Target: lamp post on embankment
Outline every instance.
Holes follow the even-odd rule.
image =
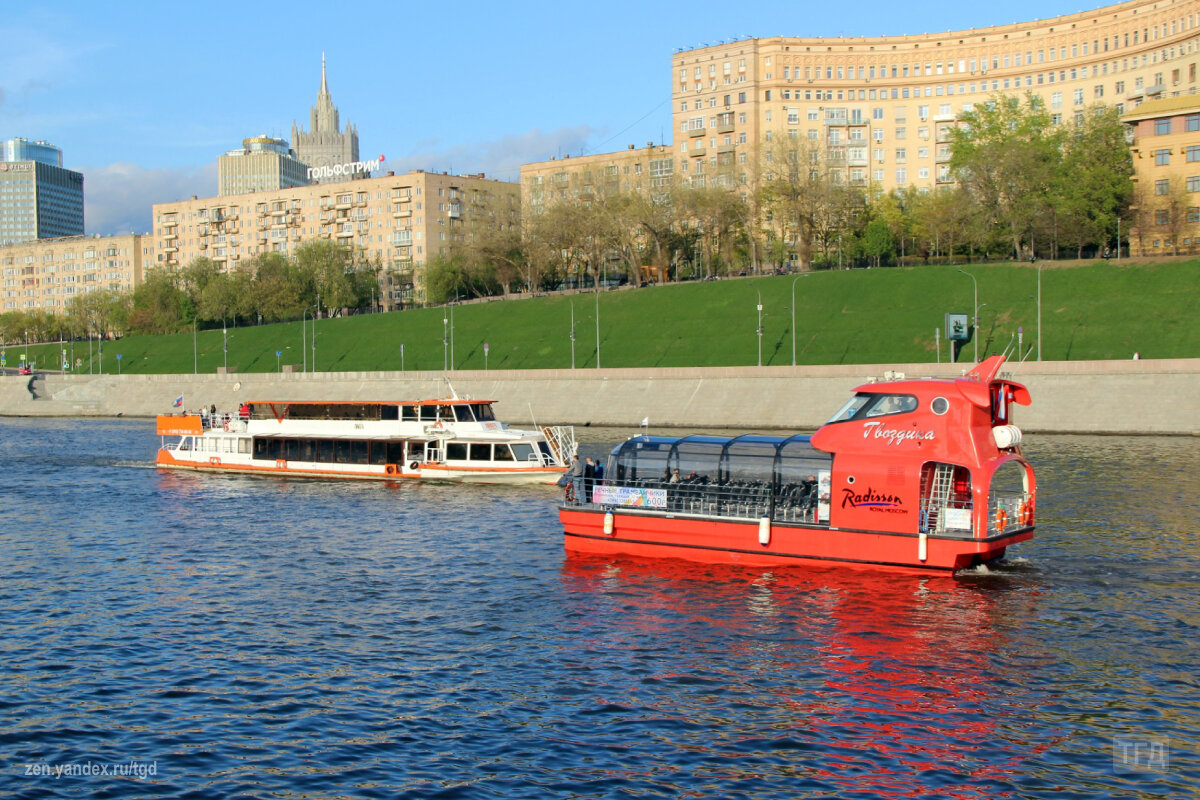
[[[978,364],[978,300],[977,281],[974,275],[959,268],[957,271],[971,278],[973,283],[973,306],[972,329],[972,338],[974,350],[974,362]]]

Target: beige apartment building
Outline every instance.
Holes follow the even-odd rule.
[[[1128,226],[1128,242],[1131,253],[1142,255],[1192,254],[1200,251],[1200,95],[1188,95],[1146,101],[1121,119],[1130,126],[1134,169],[1135,199]]]
[[[417,170],[404,174],[262,192],[155,204],[153,208],[153,267],[178,269],[201,257],[212,259],[228,271],[250,262],[256,254],[270,252],[293,253],[304,241],[331,240],[354,247],[360,257],[381,265],[382,309],[425,300],[421,273],[429,258],[446,254],[451,243],[467,241],[476,231],[520,228],[520,185],[488,179],[481,175],[452,175]]]
[[[105,237],[70,237],[36,240],[0,247],[0,313],[41,311],[54,314],[64,314],[73,298],[100,289],[130,291],[141,282],[143,266],[150,249],[149,237],[133,234]]]
[[[951,183],[949,131],[960,114],[996,94],[1041,96],[1056,122],[1066,124],[1091,104],[1115,105],[1122,114],[1146,100],[1194,93],[1198,87],[1197,63],[1200,58],[1200,0],[1135,0],[1087,12],[1006,26],[910,36],[810,38],[777,37],[744,39],[678,52],[672,57],[671,85],[675,136],[673,174],[678,185],[712,185],[714,176],[730,168],[733,184],[750,185],[760,149],[778,136],[807,140],[823,153],[836,178],[877,192],[910,187],[926,190]],[[525,190],[557,169],[557,182],[588,185],[584,177],[603,156],[529,164],[521,171]]]
[[[648,193],[671,186],[674,178],[674,154],[671,146],[649,143],[642,149],[631,145],[625,151],[576,157],[565,156],[547,161],[523,165],[521,169],[522,203],[529,214],[537,214],[546,206],[560,200],[571,199],[586,199],[594,192],[623,192]]]

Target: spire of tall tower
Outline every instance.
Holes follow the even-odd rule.
[[[339,133],[339,116],[328,89],[325,55],[323,51],[322,56],[321,85],[316,103],[310,111],[312,132],[317,133]]]
[[[327,79],[326,72],[326,63],[325,54],[323,50],[322,54],[322,58],[321,81],[320,94],[324,95],[328,95]]]

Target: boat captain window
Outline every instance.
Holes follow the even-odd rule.
[[[885,394],[859,393],[842,407],[828,422],[832,423],[912,412],[918,408],[916,396],[904,394]]]
[[[473,404],[473,409],[477,420],[481,422],[495,421],[496,419],[491,404]]]
[[[453,407],[455,418],[458,422],[470,422],[475,420],[472,414],[471,406],[467,405],[457,405]]]

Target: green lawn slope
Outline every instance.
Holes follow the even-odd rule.
[[[931,362],[938,358],[937,336],[947,312],[972,313],[972,282],[959,268],[977,277],[980,324],[977,337],[980,358],[1003,351],[1023,327],[1025,349],[1037,358],[1037,304],[1039,265],[1005,264],[851,270],[680,284],[605,292],[598,297],[601,367],[663,367],[753,365],[758,362],[757,303],[762,302],[762,364],[792,364],[794,335],[796,364]],[[585,293],[499,301],[316,321],[315,365],[318,371],[439,370],[449,358],[442,334],[453,326],[453,369],[482,369],[496,369],[570,368],[572,362],[571,317],[575,322],[574,364],[580,368],[596,367],[596,294]],[[1200,356],[1200,262],[1193,260],[1132,261],[1041,262],[1043,360],[1129,359],[1136,350],[1144,359]],[[133,337],[105,343],[102,363],[93,343],[90,362],[87,343],[67,344],[68,357],[83,360],[79,372],[180,373],[193,372],[193,337],[191,331],[180,335]],[[228,329],[228,366],[241,372],[267,372],[312,360],[311,320],[302,341],[300,322]],[[220,329],[197,332],[196,370],[211,373],[223,364],[222,333]],[[39,367],[57,368],[59,344],[28,348]],[[7,366],[17,366],[23,344],[5,347]],[[968,342],[961,358],[972,358],[975,343]],[[940,358],[949,361],[947,343],[942,341]]]

